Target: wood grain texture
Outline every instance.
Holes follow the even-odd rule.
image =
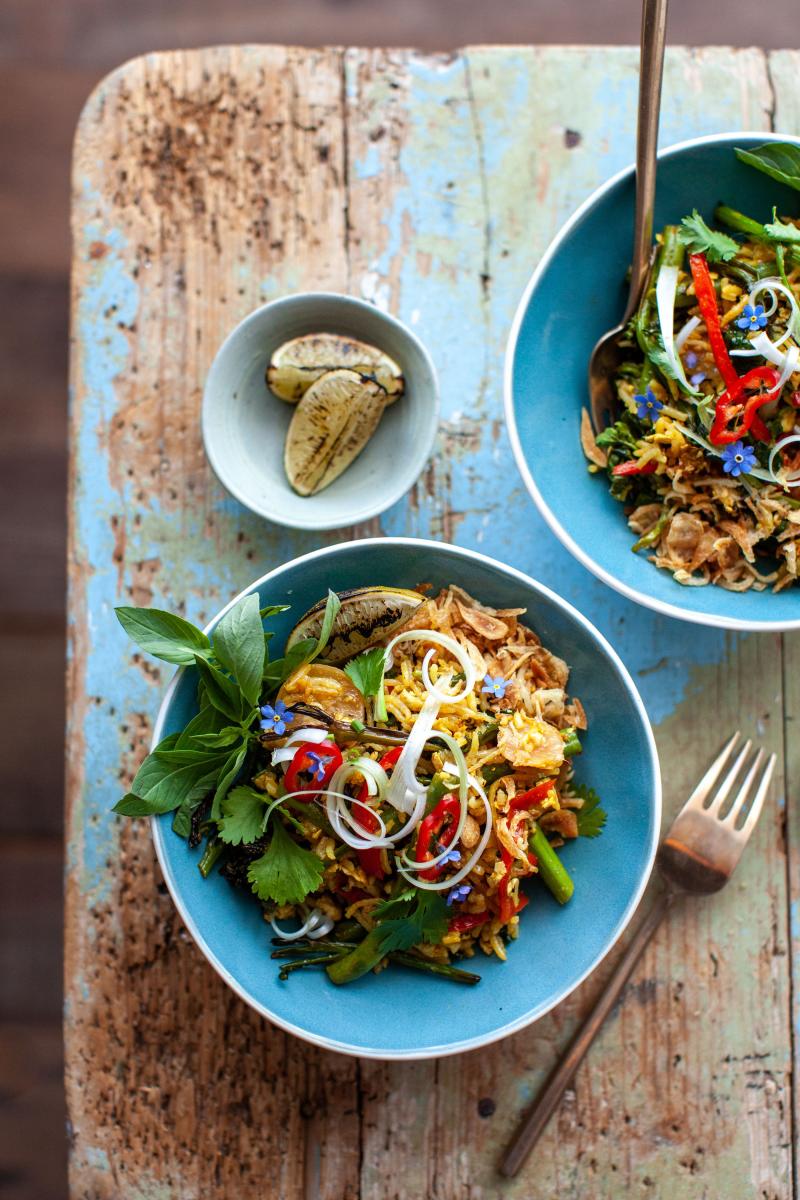
[[[733,884],[717,898],[676,913],[647,955],[526,1173],[502,1188],[493,1170],[501,1146],[599,985],[608,964],[551,1015],[494,1048],[426,1064],[357,1062],[312,1049],[265,1024],[224,988],[184,933],[160,882],[146,827],[116,822],[107,812],[145,747],[167,672],[129,652],[109,613],[113,602],[157,603],[201,620],[268,566],[342,535],[295,534],[258,521],[224,494],[204,460],[197,424],[202,381],[222,336],[255,304],[310,285],[351,290],[399,313],[430,345],[443,381],[443,417],[438,451],[408,499],[354,532],[415,533],[481,547],[531,572],[581,607],[615,643],[641,685],[663,753],[668,812],[677,807],[724,731],[740,723],[771,748],[782,750],[784,660],[780,639],[726,636],[657,617],[610,593],[569,559],[536,517],[514,470],[500,412],[502,352],[510,320],[529,271],[562,220],[588,191],[631,157],[637,59],[633,50],[477,49],[454,55],[239,47],[138,58],[100,84],[80,119],[73,176],[72,419],[66,1016],[68,1098],[73,1129],[72,1192],[75,1197],[261,1197],[387,1200],[552,1196],[616,1200],[620,1195],[786,1200],[792,1196],[791,997],[785,811],[773,802]],[[759,51],[672,51],[667,60],[663,141],[728,127],[766,128],[799,60],[778,55],[772,79]],[[787,111],[784,128],[800,128],[798,115]]]

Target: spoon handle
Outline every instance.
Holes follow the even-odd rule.
[[[583,1025],[578,1029],[571,1043],[522,1121],[499,1166],[500,1174],[509,1178],[515,1176],[525,1162],[558,1106],[565,1090],[619,997],[639,958],[666,914],[674,898],[673,892],[665,891],[657,896],[652,906],[636,930],[629,944]]]
[[[649,270],[652,244],[656,175],[656,159],[667,18],[668,0],[643,0],[642,14],[637,132],[635,221],[630,294],[622,324],[626,324],[637,307]]]

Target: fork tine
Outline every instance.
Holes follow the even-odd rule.
[[[733,786],[741,770],[743,764],[753,744],[749,738],[744,744],[738,754],[735,761],[729,770],[718,790],[716,795],[708,806],[706,810],[710,815],[718,814]]]
[[[767,795],[770,786],[776,763],[776,756],[774,752],[770,757],[765,768],[754,799],[745,821],[741,829],[736,831],[738,836],[744,840],[748,839],[757,821]]]
[[[738,729],[732,736],[701,779],[685,804],[683,808],[702,808],[712,788],[719,776],[740,736]]]
[[[723,822],[735,826],[737,821],[749,799],[753,783],[764,756],[763,748],[759,748],[749,768],[746,776]]]

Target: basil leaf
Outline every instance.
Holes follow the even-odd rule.
[[[274,660],[265,667],[264,680],[273,688],[282,684],[297,669],[311,660],[317,645],[316,639],[306,639],[293,645],[283,658]]]
[[[310,661],[319,656],[326,646],[330,638],[334,623],[341,607],[341,602],[337,594],[329,589],[320,634],[311,657]]]
[[[218,733],[223,727],[225,723],[225,716],[209,702],[187,725],[179,735],[175,748],[181,749],[190,748],[195,745],[194,740],[196,736],[201,735]],[[159,750],[163,747],[159,746]]]
[[[227,747],[242,739],[243,733],[241,726],[227,726],[218,733],[206,733],[193,735],[192,742],[203,748],[215,749]]]
[[[269,605],[260,609],[260,616],[263,620],[290,610],[291,605]]]
[[[185,802],[203,798],[214,784],[222,764],[219,760],[213,764],[207,760],[175,765],[158,761],[154,755],[150,755],[142,765],[132,785],[132,790],[115,806],[113,811],[130,816],[147,816],[171,811],[181,806]]]
[[[142,649],[155,657],[176,665],[192,665],[198,656],[205,657],[210,653],[210,643],[205,634],[183,618],[159,609],[130,607],[122,606],[115,609],[118,620],[130,638]]]
[[[248,743],[236,749],[226,760],[216,786],[212,803],[210,816],[212,820],[218,820],[221,812],[221,803],[236,780],[243,765],[248,749]]]
[[[770,142],[750,150],[736,149],[735,153],[740,160],[774,179],[795,189],[800,191],[800,148],[792,143]]]
[[[258,596],[251,594],[246,596],[222,618],[213,633],[213,651],[218,660],[235,678],[242,693],[251,705],[257,704],[260,696],[265,660],[265,642]]]
[[[193,808],[191,804],[184,802],[176,811],[172,823],[172,830],[180,836],[186,839],[190,836],[191,830]]]
[[[200,658],[196,658],[196,665],[207,696],[212,705],[232,721],[237,722],[241,720],[243,708],[241,692],[237,685],[219,670],[211,666]]]

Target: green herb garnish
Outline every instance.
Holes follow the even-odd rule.
[[[382,647],[376,647],[364,652],[345,665],[344,671],[365,698],[375,697],[374,712],[375,720],[385,722],[387,718],[384,694],[384,677],[386,666],[386,650]]]
[[[692,253],[704,253],[709,262],[721,262],[730,260],[737,254],[739,247],[737,242],[727,234],[711,229],[695,208],[691,215],[683,219],[678,236],[681,242]]]
[[[304,849],[291,838],[280,820],[274,820],[271,825],[272,833],[270,844],[264,855],[250,864],[247,875],[253,891],[263,901],[274,901],[277,905],[301,903],[307,895],[320,887],[325,869],[323,862],[311,851]]]
[[[570,793],[584,800],[582,808],[576,811],[576,816],[579,835],[589,838],[594,838],[600,835],[607,820],[607,814],[600,804],[600,799],[595,790],[583,784],[570,784]]]

